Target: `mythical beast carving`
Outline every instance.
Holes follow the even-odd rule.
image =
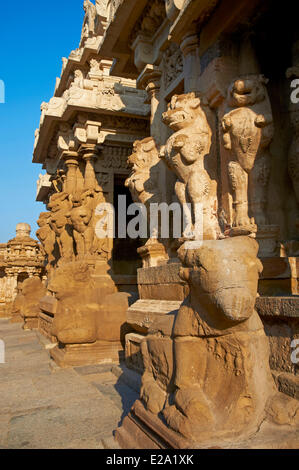
[[[175,132],[169,139],[166,144],[161,150],[160,155],[167,165],[177,176],[177,181],[175,185],[175,191],[179,201],[185,210],[186,226],[184,233],[185,238],[196,238],[217,239],[220,232],[217,219],[217,205],[216,182],[212,180],[206,168],[205,157],[209,155],[211,144],[211,131],[205,114],[202,108],[200,99],[193,93],[173,96],[167,111],[163,115],[163,122]],[[191,203],[191,210],[186,206]],[[199,212],[202,211],[203,221]]]

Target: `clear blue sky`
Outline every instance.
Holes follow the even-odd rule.
[[[41,101],[48,101],[53,95],[56,76],[60,76],[63,56],[67,57],[72,50],[78,47],[83,19],[83,0],[52,0],[48,1],[34,0],[16,0],[12,2],[1,2],[0,37],[1,41],[0,52],[0,79],[5,82],[6,91],[5,104],[0,104],[0,244],[15,236],[15,227],[18,222],[28,222],[32,227],[32,234],[35,238],[36,221],[40,212],[44,210],[44,204],[35,202],[36,192],[36,181],[42,170],[41,165],[31,163],[34,140],[34,132],[39,123]]]

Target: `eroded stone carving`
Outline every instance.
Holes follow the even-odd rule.
[[[93,36],[95,32],[95,22],[97,14],[96,6],[89,0],[84,0],[83,7],[86,15],[83,26],[83,37],[86,37]]]
[[[149,203],[159,203],[161,200],[161,192],[159,182],[159,165],[160,161],[159,157],[159,153],[153,138],[149,137],[141,141],[136,141],[133,146],[133,152],[128,160],[128,164],[132,167],[132,172],[130,176],[126,181],[126,186],[129,187],[134,202],[140,202],[148,206],[149,211]]]
[[[92,217],[92,208],[85,204],[84,203],[84,195],[77,192],[72,198],[73,208],[70,214],[70,220],[72,224],[73,228],[73,235],[75,240],[77,253],[79,257],[83,257],[87,254],[90,254],[91,252],[92,243],[94,238],[94,228],[90,224]]]
[[[24,321],[23,329],[33,329],[38,327],[38,318],[40,310],[39,304],[40,300],[46,293],[46,289],[41,280],[37,277],[33,277],[25,280],[22,284],[21,288],[21,292],[20,313]]]
[[[69,223],[70,212],[71,208],[71,203],[69,199],[69,194],[65,192],[54,194],[50,197],[50,201],[47,208],[51,211],[50,228],[55,232],[56,236],[57,243],[59,248],[60,256],[64,261],[71,261],[74,255],[73,240],[71,231],[71,227]]]
[[[199,249],[196,241],[186,242],[179,250],[179,257],[183,264],[180,275],[189,285],[190,293],[175,316],[174,326],[170,317],[164,319],[149,330],[149,334],[142,346],[145,371],[142,381],[141,398],[149,411],[155,414],[162,413],[169,427],[189,440],[202,443],[206,441],[218,442],[222,439],[247,436],[256,431],[268,412],[268,418],[278,423],[281,416],[288,424],[299,422],[298,402],[289,398],[288,406],[295,412],[286,418],[283,412],[284,397],[276,392],[269,365],[269,345],[261,320],[254,309],[259,275],[263,267],[257,257],[258,243],[249,237],[236,237],[213,241],[203,241]]]
[[[164,57],[164,85],[166,90],[170,84],[182,73],[183,69],[183,56],[181,51],[179,47],[172,43],[165,52]]]
[[[40,228],[37,230],[36,235],[40,242],[43,248],[44,253],[47,257],[47,268],[53,267],[54,262],[55,264],[56,257],[54,252],[55,248],[56,240],[55,232],[51,229],[51,212],[45,212],[41,213],[37,222]]]
[[[187,238],[198,238],[216,239],[220,232],[217,219],[217,207],[216,182],[212,180],[205,168],[205,158],[209,156],[211,144],[211,131],[205,114],[202,108],[200,100],[194,93],[187,94],[173,97],[167,111],[163,115],[163,122],[171,128],[174,132],[165,145],[161,150],[160,155],[171,171],[175,173],[178,179],[175,185],[175,191],[179,201],[184,208],[186,220],[186,228],[183,235]],[[191,212],[186,205],[191,204]]]
[[[161,240],[161,229],[159,224],[159,220],[151,220],[151,204],[160,204],[162,200],[161,182],[159,176],[161,172],[161,162],[155,140],[151,137],[138,141],[133,144],[133,154],[128,158],[128,163],[132,169],[130,177],[126,180],[125,184],[130,190],[134,203],[141,203],[145,206],[147,213],[147,222],[150,232],[150,236],[144,247],[138,249],[139,254],[143,257],[143,266],[153,266],[164,262],[168,257],[165,247]]]
[[[107,238],[97,238],[96,226],[99,220],[106,216],[107,210],[103,204],[103,210],[101,213],[100,206],[101,203],[105,204],[105,198],[103,194],[100,190],[84,190],[83,192],[74,194],[72,198],[73,208],[70,214],[70,218],[73,228],[73,232],[76,248],[77,257],[81,258],[86,257],[92,257],[97,256],[101,259],[108,260],[109,252],[108,242]]]
[[[102,276],[98,279],[92,277],[89,266],[84,263],[74,262],[57,268],[51,275],[48,288],[56,297],[58,301],[57,313],[55,315],[52,334],[57,337],[60,344],[64,346],[73,345],[93,345],[99,342],[105,342],[106,348],[98,350],[99,357],[95,350],[95,360],[104,359],[108,351],[111,358],[116,358],[121,347],[121,339],[123,339],[123,330],[126,320],[126,311],[128,307],[128,294],[116,292],[116,288],[110,276],[106,275]],[[68,355],[68,350],[64,350],[66,361],[80,363],[80,355],[84,357],[84,350],[80,350],[76,355],[76,350],[71,349]],[[57,348],[51,353],[58,362],[61,351]]]
[[[270,172],[270,161],[271,157],[269,148],[274,132],[271,108],[266,87],[267,80],[261,75],[252,74],[233,81],[228,91],[227,102],[230,110],[225,115],[222,120],[224,145],[230,152],[232,156],[228,170],[233,195],[234,215],[233,227],[251,232],[256,232],[255,223],[259,226],[264,226],[268,224],[267,211],[267,191]]]

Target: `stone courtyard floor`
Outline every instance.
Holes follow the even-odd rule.
[[[113,433],[138,397],[138,393],[123,381],[121,368],[110,364],[63,369],[58,368],[50,358],[45,339],[37,331],[24,331],[20,324],[10,324],[8,319],[0,319],[0,339],[5,342],[5,364],[0,364],[0,449],[92,449],[115,448]]]

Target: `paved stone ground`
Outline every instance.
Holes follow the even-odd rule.
[[[5,364],[0,364],[0,449],[93,449],[114,448],[113,432],[119,425],[138,396],[137,392],[123,382],[121,369],[108,364],[65,369],[58,368],[51,360],[48,352],[45,348],[45,339],[35,331],[24,331],[19,324],[10,324],[8,319],[0,319],[0,339],[4,340],[6,349]]]

